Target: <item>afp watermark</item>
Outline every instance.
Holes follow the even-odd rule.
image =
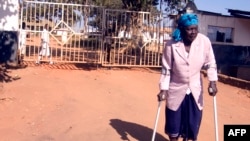
[[[224,141],[230,141],[234,140],[241,141],[250,141],[250,124],[248,125],[224,125]]]

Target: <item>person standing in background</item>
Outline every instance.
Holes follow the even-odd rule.
[[[26,23],[24,22],[23,21],[21,29],[19,33],[19,40],[18,55],[18,64],[22,66],[24,65],[24,64],[23,60],[26,52],[26,40],[27,34],[25,30],[26,28]]]
[[[38,60],[37,59],[36,64],[40,64],[40,62],[42,58],[43,57],[45,56],[49,58],[49,64],[53,64],[52,58],[51,56],[49,43],[50,41],[48,28],[48,24],[45,24],[44,28],[42,32],[41,39],[41,49],[39,53]]]
[[[196,14],[183,14],[178,21],[178,25],[177,29],[173,33],[172,40],[166,43],[165,47],[163,51],[162,62],[162,72],[159,84],[160,90],[159,94],[157,96],[159,101],[166,100],[165,116],[166,120],[165,127],[165,132],[169,137],[170,141],[177,141],[181,137],[186,141],[190,140],[195,141],[197,140],[199,130],[202,118],[203,102],[203,86],[201,74],[201,69],[206,67],[207,71],[208,80],[210,81],[209,86],[209,93],[211,96],[215,96],[217,92],[216,82],[218,78],[216,66],[216,62],[212,46],[209,38],[202,34],[198,32],[198,18]]]

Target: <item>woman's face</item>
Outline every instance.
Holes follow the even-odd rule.
[[[192,26],[185,27],[184,30],[184,40],[189,41],[187,42],[192,42],[196,37],[198,33],[198,25],[190,25]]]

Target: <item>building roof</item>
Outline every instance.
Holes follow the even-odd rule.
[[[206,11],[200,10],[198,10],[199,15],[200,14],[208,15],[217,16],[232,17],[241,18],[250,19],[250,11],[244,11],[240,10],[228,9],[228,13],[231,15],[224,15],[220,13]]]
[[[207,15],[220,16],[225,16],[220,13],[213,12],[201,10],[197,10],[199,11],[196,13]]]
[[[241,18],[246,18],[250,19],[250,11],[244,11],[240,10],[228,9],[228,13],[229,12],[231,16]]]

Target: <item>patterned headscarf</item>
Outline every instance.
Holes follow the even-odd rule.
[[[180,30],[181,28],[193,25],[198,25],[198,18],[196,14],[188,13],[189,14],[184,14],[179,18],[178,22],[178,26],[173,33],[172,36],[175,41],[181,41],[182,39],[181,34],[181,30]]]

